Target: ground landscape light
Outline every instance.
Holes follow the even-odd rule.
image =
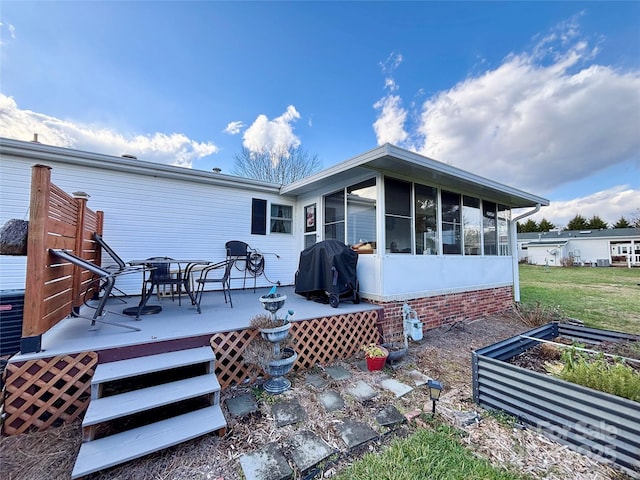
[[[432,401],[432,413],[435,414],[436,407],[436,403],[440,396],[440,394],[443,389],[443,385],[438,381],[429,379],[427,384],[429,389],[429,394]]]

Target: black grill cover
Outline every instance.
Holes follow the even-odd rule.
[[[356,268],[359,254],[340,241],[334,240],[325,240],[309,247],[301,252],[295,287],[295,292],[308,297],[313,294],[325,294],[325,293],[341,295],[348,293],[357,288],[357,277]]]

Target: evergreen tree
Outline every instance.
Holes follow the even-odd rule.
[[[564,229],[565,231],[572,230],[584,230],[589,228],[589,224],[585,217],[579,214],[578,214],[569,221],[567,225]]]
[[[614,229],[629,228],[631,228],[632,225],[623,217],[625,216],[621,216],[620,218],[613,226]]]
[[[545,218],[543,218],[540,222],[538,227],[538,231],[543,232],[547,232],[555,228],[556,228],[554,224],[549,221]]]
[[[594,215],[589,219],[587,228],[595,230],[604,229],[608,229],[608,224],[597,215]]]
[[[527,233],[540,231],[538,229],[538,225],[534,220],[530,219],[529,219],[523,224],[522,225],[519,221],[517,224],[517,232],[520,233]]]

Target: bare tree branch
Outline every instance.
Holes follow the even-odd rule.
[[[255,152],[243,147],[240,153],[234,155],[234,162],[233,173],[239,176],[281,184],[288,184],[312,174],[319,170],[321,165],[317,155],[311,155],[300,147],[288,146],[275,151],[267,151]]]

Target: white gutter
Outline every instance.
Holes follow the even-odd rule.
[[[526,212],[511,220],[511,244],[513,245],[512,258],[512,264],[514,295],[514,302],[520,302],[520,291],[518,257],[517,232],[517,222],[524,218],[532,215],[540,211],[541,206],[538,202],[533,210]]]

